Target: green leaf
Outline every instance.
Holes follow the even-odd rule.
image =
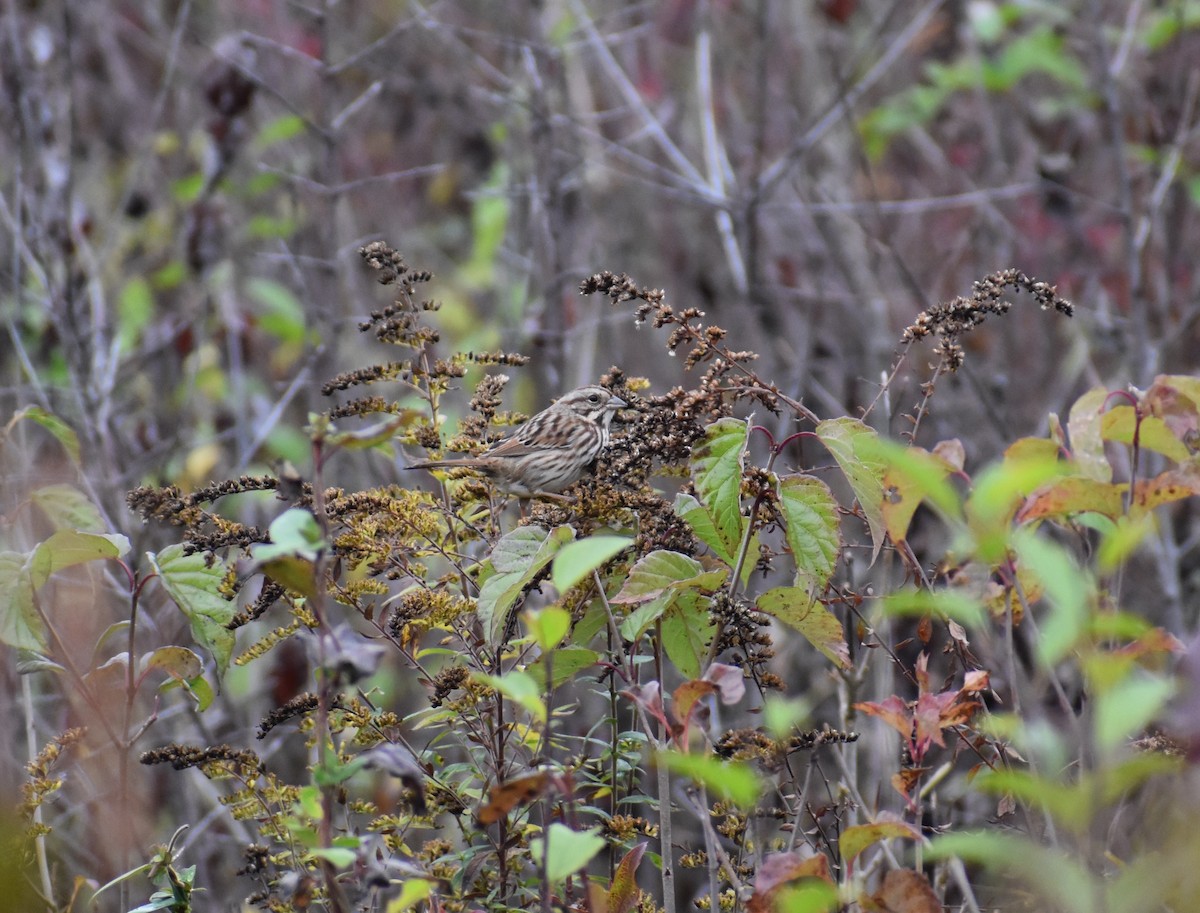
[[[388,902],[385,913],[403,913],[420,903],[426,900],[431,896],[434,882],[421,878],[411,878],[404,881],[399,895]]]
[[[547,882],[557,884],[586,867],[607,845],[598,827],[582,831],[576,831],[563,824],[555,822],[549,825],[541,839],[531,842],[530,851],[536,865],[545,869]]]
[[[706,659],[715,631],[707,610],[708,600],[689,593],[682,594],[671,603],[662,619],[662,632],[663,646],[668,658],[687,680],[699,677],[702,663]]]
[[[222,678],[227,669],[235,642],[234,632],[225,627],[235,614],[235,605],[220,594],[219,587],[226,574],[225,563],[215,559],[209,567],[207,555],[201,554],[184,555],[182,545],[174,545],[147,557],[158,574],[163,586],[188,620],[195,640],[212,654],[217,665],[218,679]]]
[[[278,584],[311,599],[318,592],[316,559],[326,545],[315,517],[307,510],[293,507],[277,517],[269,527],[271,542],[251,545],[251,572],[262,571]]]
[[[130,547],[127,539],[123,535],[86,533],[73,530],[59,530],[38,545],[29,558],[30,579],[35,589],[40,589],[51,575],[64,568],[92,561],[119,557],[127,553]]]
[[[185,686],[197,702],[197,710],[202,712],[211,706],[215,696],[211,686],[205,678],[201,675],[186,682]]]
[[[887,467],[871,450],[871,444],[879,438],[875,431],[857,419],[844,417],[820,422],[815,430],[818,437],[834,458],[854,493],[866,519],[873,543],[872,564],[877,557],[885,541],[885,529],[882,510],[883,496],[882,478]]]
[[[117,306],[118,318],[118,336],[121,349],[127,353],[135,349],[145,328],[153,317],[155,308],[153,296],[149,282],[141,276],[135,276],[126,283],[119,293]]]
[[[883,598],[882,605],[884,615],[889,617],[904,616],[933,616],[953,619],[969,627],[976,628],[983,624],[984,616],[980,601],[963,591],[951,589],[928,590],[924,589],[912,590],[896,590]]]
[[[260,304],[261,310],[257,317],[257,324],[261,329],[284,343],[303,343],[305,336],[306,326],[304,309],[296,295],[286,286],[273,280],[259,277],[248,280],[246,286],[247,293]],[[288,231],[274,236],[287,236]]]
[[[1018,558],[1018,566],[1032,572],[1043,587],[1052,604],[1052,610],[1041,626],[1041,636],[1037,642],[1038,653],[1044,663],[1050,666],[1062,659],[1077,643],[1086,630],[1087,620],[1087,601],[1094,591],[1094,585],[1085,569],[1078,566],[1068,552],[1056,543],[1025,530],[1018,530],[1013,536],[1013,546]]]
[[[569,612],[558,606],[550,606],[538,610],[528,611],[524,614],[524,620],[536,643],[543,652],[552,650],[560,644],[570,629],[571,617]]]
[[[560,686],[574,678],[576,674],[597,664],[602,657],[596,651],[578,646],[569,645],[564,647],[560,647],[545,654],[523,671],[533,677],[541,693]],[[550,679],[547,683],[547,670],[550,674]]]
[[[487,685],[525,709],[538,723],[545,724],[547,717],[547,709],[542,697],[541,685],[534,676],[520,670],[513,670],[502,676],[495,676],[479,673],[473,674],[473,679]]]
[[[880,508],[885,530],[894,543],[905,540],[914,514],[922,502],[927,502],[945,519],[956,526],[961,525],[962,509],[959,497],[947,479],[956,468],[944,457],[915,446],[904,446],[884,438],[865,436],[856,441],[855,451],[862,459],[885,466],[881,479],[882,493]]]
[[[779,587],[761,594],[756,601],[757,608],[797,630],[815,647],[840,668],[850,668],[849,648],[845,640],[842,623],[808,590],[800,587]]]
[[[709,547],[715,555],[732,567],[736,562],[736,549],[730,549],[722,539],[709,513],[694,496],[684,493],[678,493],[673,504],[674,513],[688,524],[697,538]]]
[[[259,130],[254,139],[254,147],[256,152],[262,152],[271,146],[299,135],[305,131],[305,122],[300,116],[292,114],[284,114],[267,121]]]
[[[316,558],[318,553],[327,546],[319,526],[311,511],[299,508],[291,508],[278,516],[269,526],[270,543],[260,543],[252,546],[252,554],[256,561],[265,561],[286,555],[294,554],[311,560]]]
[[[1058,448],[1054,442],[1046,439],[1022,439],[1009,447],[1003,462],[989,467],[977,477],[966,505],[966,514],[980,559],[992,563],[1002,560],[1008,547],[1012,519],[1027,494],[1051,480],[1062,476],[1066,467],[1058,459]]]
[[[535,526],[520,527],[507,534],[497,542],[489,558],[495,573],[484,582],[477,599],[476,610],[490,646],[497,646],[504,634],[509,612],[526,587],[554,557],[564,545],[573,539],[575,532],[570,526],[562,525],[549,532],[543,528]]]
[[[686,754],[675,751],[663,751],[655,754],[655,763],[665,765],[670,770],[703,785],[713,797],[731,802],[743,809],[753,808],[764,788],[761,779],[749,765],[741,762],[723,761],[715,757],[696,754]]]
[[[368,766],[369,762],[368,756],[364,753],[343,762],[333,755],[329,756],[324,764],[317,765],[313,770],[313,781],[318,787],[327,788],[345,783]]]
[[[1155,416],[1143,416],[1139,421],[1133,406],[1119,405],[1104,413],[1101,419],[1101,433],[1103,440],[1131,445],[1136,431],[1139,448],[1157,452],[1180,464],[1188,464],[1191,460],[1191,453],[1187,445],[1174,434],[1164,420]]]
[[[92,532],[99,532],[106,529],[106,525],[99,511],[89,497],[70,484],[54,484],[34,490],[31,495],[31,499],[46,515],[56,529],[74,529]]]
[[[504,161],[498,161],[493,168],[487,182],[475,196],[471,212],[472,248],[468,262],[461,268],[461,279],[469,288],[481,287],[492,282],[496,257],[507,231],[510,209],[509,198],[501,191],[508,186],[509,170]]]
[[[163,671],[174,680],[191,681],[202,674],[202,662],[199,656],[191,650],[181,646],[164,646],[142,656],[138,669],[139,675],[153,669]]]
[[[609,600],[615,604],[635,604],[653,599],[670,590],[691,589],[712,593],[722,586],[729,573],[726,568],[705,572],[700,562],[684,554],[666,550],[657,550],[643,557],[631,569],[624,585],[618,594]]]
[[[51,433],[65,448],[72,462],[78,465],[80,461],[80,447],[77,435],[65,421],[53,414],[38,406],[29,406],[15,412],[7,426],[9,430],[20,420],[27,419],[41,426]]]
[[[836,886],[814,878],[810,878],[794,884],[782,885],[772,896],[772,913],[835,913],[841,907]]]
[[[1151,720],[1155,719],[1175,690],[1173,683],[1168,679],[1146,675],[1133,675],[1096,696],[1096,716],[1095,720],[1096,742],[1101,751],[1111,751],[1123,744],[1133,733],[1142,731]]]
[[[1067,425],[1072,458],[1083,477],[1103,482],[1112,482],[1112,468],[1105,454],[1104,443],[1101,433],[1102,412],[1110,391],[1103,387],[1096,387],[1079,397],[1071,407]]]
[[[633,541],[630,537],[611,535],[593,535],[584,539],[568,543],[554,558],[551,575],[552,583],[560,593],[564,593],[631,545]]]
[[[350,849],[335,847],[318,848],[310,850],[312,857],[326,860],[339,869],[346,869],[353,865],[357,857],[356,851]]]
[[[1094,913],[1095,877],[1078,860],[1038,842],[994,831],[948,834],[935,838],[926,853],[929,858],[941,860],[956,857],[991,869],[1009,873],[1039,893],[1050,906],[1065,913]]]
[[[715,531],[727,554],[734,555],[739,549],[743,532],[744,519],[742,515],[740,495],[745,452],[749,428],[745,421],[732,418],[724,418],[706,427],[704,439],[694,446],[691,461],[692,476],[699,500],[711,519]]]
[[[674,600],[676,593],[668,592],[641,605],[627,616],[621,623],[619,627],[619,633],[624,640],[634,643],[640,639],[649,627],[661,618]]]
[[[786,537],[797,567],[797,582],[817,592],[824,590],[836,567],[839,551],[842,543],[836,501],[829,487],[819,479],[806,475],[791,475],[778,480],[778,490],[781,511],[786,525]]]
[[[26,565],[28,556],[18,552],[0,552],[0,641],[15,648],[44,653],[48,648],[44,627],[35,607],[34,590]]]

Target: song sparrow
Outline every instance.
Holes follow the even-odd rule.
[[[628,404],[607,389],[597,386],[585,386],[566,394],[518,428],[515,433],[479,456],[457,459],[428,461],[412,464],[409,469],[468,468],[484,473],[501,489],[522,498],[543,494],[556,494],[577,481],[608,443],[610,424],[616,411]]]

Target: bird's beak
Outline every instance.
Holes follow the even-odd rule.
[[[614,394],[611,399],[609,405],[613,408],[620,408],[627,407],[628,403]]]

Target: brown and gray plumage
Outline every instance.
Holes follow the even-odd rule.
[[[585,386],[565,394],[546,409],[530,418],[510,436],[478,456],[458,459],[426,461],[410,465],[410,469],[446,469],[460,467],[478,471],[487,476],[501,489],[522,498],[557,493],[578,481],[607,445],[610,425],[616,411],[628,403],[601,386]]]

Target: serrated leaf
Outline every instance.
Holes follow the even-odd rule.
[[[781,509],[786,526],[786,538],[797,566],[797,581],[818,592],[824,590],[836,567],[838,555],[842,544],[836,499],[827,485],[816,477],[805,475],[791,475],[779,479],[778,488]]]
[[[778,619],[798,631],[815,647],[838,666],[844,669],[850,668],[849,649],[845,639],[842,623],[807,590],[799,587],[779,587],[761,594],[755,602],[759,610]]]
[[[698,539],[709,547],[715,555],[731,566],[735,564],[736,549],[729,549],[719,533],[709,513],[694,496],[684,493],[678,493],[673,506],[674,513],[686,522]]]
[[[44,654],[48,649],[45,630],[34,603],[34,589],[26,566],[28,555],[16,552],[0,552],[0,641],[15,648]]]
[[[706,427],[704,439],[694,446],[691,461],[692,478],[699,500],[711,519],[715,531],[727,554],[734,555],[739,549],[744,527],[740,496],[744,458],[748,435],[748,425],[745,421],[732,418],[724,418]]]
[[[626,536],[607,535],[592,535],[584,539],[568,543],[554,558],[552,567],[551,580],[559,593],[563,593],[605,564],[632,544],[634,540]]]
[[[882,480],[887,465],[869,452],[869,442],[879,439],[877,433],[859,420],[847,417],[821,421],[815,430],[818,437],[834,458],[851,487],[866,519],[873,544],[872,563],[878,556],[886,537],[882,511],[883,487]]]
[[[235,642],[234,632],[225,627],[235,614],[235,605],[220,594],[219,587],[226,574],[226,567],[223,561],[215,558],[209,567],[207,555],[197,553],[185,556],[182,545],[172,545],[156,554],[148,554],[148,559],[160,577],[160,582],[188,620],[195,640],[212,654],[217,666],[218,680],[226,673]]]
[[[670,604],[662,619],[662,637],[664,650],[668,658],[684,677],[691,679],[699,676],[701,667],[708,654],[715,631],[707,610],[708,601],[691,593],[681,595]]]
[[[30,494],[31,501],[43,511],[56,529],[75,529],[91,532],[98,532],[106,529],[106,525],[99,511],[89,497],[70,484],[57,484],[46,486],[35,490]]]
[[[41,426],[51,433],[62,445],[66,450],[72,462],[78,465],[80,461],[80,447],[77,435],[66,422],[54,414],[38,406],[29,406],[15,412],[7,426],[9,430],[19,421],[27,419]]]
[[[30,555],[28,565],[31,581],[35,589],[40,589],[51,575],[64,568],[93,561],[119,557],[129,550],[128,540],[123,535],[84,533],[74,530],[59,530],[38,545]]]
[[[681,553],[665,550],[657,550],[643,557],[630,569],[628,578],[619,593],[609,600],[616,604],[635,604],[651,600],[669,590],[692,589],[709,593],[714,592],[722,586],[728,575],[728,570],[724,568],[714,571],[705,571],[699,561]]]
[[[575,530],[563,524],[551,531],[535,526],[520,527],[507,534],[497,542],[490,556],[491,563],[496,572],[484,582],[476,601],[476,611],[490,646],[496,646],[503,636],[509,612],[526,587],[554,557],[564,545],[573,539]]]

